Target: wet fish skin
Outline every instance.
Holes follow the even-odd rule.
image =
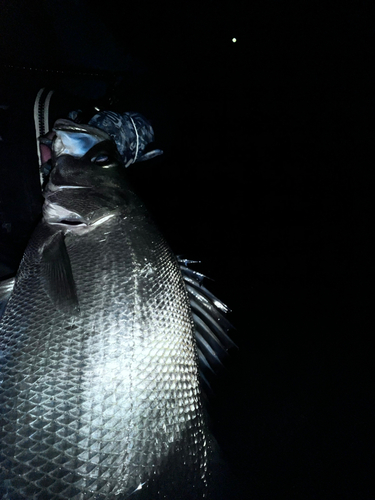
[[[2,499],[82,499],[163,498],[186,498],[200,498],[207,493],[208,439],[200,396],[197,353],[194,339],[192,318],[186,289],[175,257],[127,182],[124,170],[109,142],[104,139],[80,157],[55,155],[55,167],[45,194],[44,216],[29,243],[18,272],[14,289],[0,324],[1,366],[0,402],[0,493]],[[108,156],[107,166],[91,160],[99,154]],[[74,130],[64,130],[64,123],[57,123],[56,132],[74,134]]]

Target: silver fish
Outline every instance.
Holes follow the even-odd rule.
[[[201,400],[198,359],[208,366],[220,362],[215,345],[226,350],[225,306],[202,287],[194,273],[178,262],[129,184],[115,144],[104,131],[58,119],[54,126],[53,169],[44,193],[43,217],[30,240],[17,274],[14,286],[0,323],[0,498],[5,499],[113,499],[204,498],[209,492],[210,441]],[[201,346],[197,350],[193,316],[203,318],[202,335],[197,332]]]

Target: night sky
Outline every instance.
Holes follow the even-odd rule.
[[[226,375],[216,383],[211,412],[213,432],[234,476],[233,498],[307,500],[314,499],[375,500],[373,483],[374,441],[373,353],[371,348],[374,329],[374,140],[375,134],[374,5],[329,6],[324,2],[216,2],[204,0],[187,2],[136,2],[120,14],[116,2],[109,0],[102,4],[72,0],[39,2],[4,1],[0,18],[0,252],[0,276],[7,276],[16,270],[31,231],[38,220],[41,205],[33,117],[34,98],[41,87],[55,89],[59,99],[52,105],[51,114],[56,119],[79,106],[90,112],[94,105],[109,105],[119,111],[139,111],[153,123],[157,146],[164,150],[164,156],[131,167],[128,174],[175,252],[203,262],[195,268],[215,280],[206,285],[233,309],[230,318],[236,329],[232,336],[240,349],[231,354]]]

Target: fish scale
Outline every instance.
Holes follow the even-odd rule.
[[[83,236],[67,235],[66,242],[80,302],[80,313],[73,318],[46,305],[49,299],[38,276],[40,252],[34,251],[50,231],[43,222],[36,232],[21,265],[17,284],[2,321],[2,345],[6,352],[16,348],[16,360],[9,351],[12,362],[4,366],[1,390],[2,426],[6,433],[1,454],[2,482],[10,485],[9,492],[18,492],[16,498],[69,498],[80,499],[123,494],[124,498],[141,483],[152,478],[183,436],[185,452],[185,474],[192,476],[206,469],[204,421],[201,416],[195,346],[193,340],[191,315],[187,303],[186,293],[178,266],[165,243],[144,217],[130,218],[125,217],[112,218],[93,232]],[[22,309],[22,322],[13,327],[13,319]],[[135,256],[134,247],[143,249]],[[186,435],[191,435],[190,441],[186,442]]]

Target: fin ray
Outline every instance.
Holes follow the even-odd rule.
[[[63,232],[59,231],[47,242],[42,251],[41,268],[41,274],[45,289],[54,306],[59,310],[67,314],[77,314],[79,311],[79,305],[77,293],[68,252],[65,244]]]
[[[224,360],[229,356],[228,351],[237,346],[227,333],[234,328],[225,315],[230,309],[203,285],[204,275],[187,267],[190,264],[199,263],[181,257],[177,257],[179,265],[189,298],[195,330],[195,335],[197,346],[200,374],[202,389],[206,396],[211,396],[213,392],[209,382],[225,370]]]
[[[4,312],[9,299],[12,293],[14,287],[15,281],[15,277],[13,277],[0,281],[0,320]]]
[[[205,324],[210,329],[211,333],[210,335],[214,335],[218,340],[224,349],[228,349],[233,347],[237,347],[236,345],[228,335],[226,332],[234,328],[229,321],[225,318],[216,310],[211,310],[215,308],[213,307],[207,311],[195,298],[195,296],[190,295],[190,302],[192,310]]]

